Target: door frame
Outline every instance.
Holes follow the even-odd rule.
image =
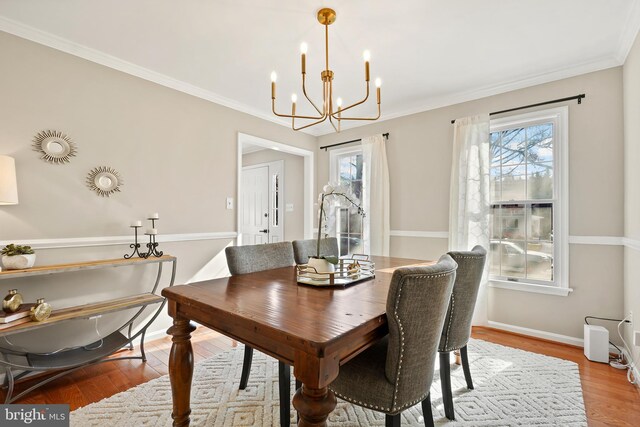
[[[237,216],[236,214],[237,246],[242,244],[241,214],[242,208],[241,194],[242,154],[243,144],[251,144],[269,149],[273,149],[287,153],[302,156],[304,163],[304,182],[303,186],[304,192],[303,218],[304,230],[304,238],[309,239],[313,237],[314,210],[313,206],[315,198],[314,195],[314,152],[309,150],[262,138],[251,135],[238,132],[237,139],[237,162],[236,185]]]

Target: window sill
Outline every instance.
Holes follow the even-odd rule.
[[[572,288],[541,285],[528,283],[494,280],[489,280],[489,287],[519,291],[560,296],[568,296],[573,290]]]

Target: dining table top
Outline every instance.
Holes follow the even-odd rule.
[[[331,351],[332,344],[339,340],[343,342],[347,335],[360,336],[386,323],[386,301],[392,274],[398,267],[434,264],[430,261],[391,257],[371,257],[375,264],[375,278],[343,287],[329,287],[298,284],[296,280],[296,270],[295,266],[203,281],[164,289],[161,294],[181,306],[181,311],[206,311],[197,317],[199,321],[213,319],[206,325],[232,336],[234,327],[241,327],[249,322],[256,334],[286,341],[292,348],[320,356]],[[263,347],[257,342],[253,342],[257,347]]]

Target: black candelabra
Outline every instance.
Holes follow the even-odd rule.
[[[141,228],[141,225],[138,225],[135,223],[130,226],[134,229],[134,234],[135,238],[134,243],[128,246],[134,250],[131,254],[125,254],[124,257],[125,259],[129,259],[133,257],[136,253],[139,257],[146,258],[139,251],[141,245],[138,241],[138,228]]]
[[[150,214],[148,220],[150,220],[152,224],[152,228],[147,230],[144,234],[149,236],[149,243],[146,244],[147,252],[140,252],[141,245],[138,241],[138,228],[142,227],[141,221],[134,222],[131,226],[134,230],[134,243],[129,245],[134,251],[130,254],[123,255],[125,259],[130,259],[136,254],[141,258],[147,259],[151,256],[159,257],[163,256],[163,252],[158,250],[159,243],[156,240],[157,230],[155,227],[155,223],[159,218],[157,214]]]
[[[148,230],[145,234],[149,235],[149,243],[146,244],[148,251],[140,255],[144,258],[147,258],[152,255],[156,257],[161,257],[163,254],[163,252],[157,249],[159,244],[156,240],[157,230],[155,227],[155,222],[159,218],[149,218],[152,223],[152,229]]]

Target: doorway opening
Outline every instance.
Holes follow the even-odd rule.
[[[287,194],[284,184],[286,182],[284,166],[285,160],[278,160],[265,163],[247,164],[252,163],[250,154],[258,151],[246,152],[243,155],[243,164],[241,180],[242,193],[239,197],[242,208],[240,228],[242,228],[243,244],[247,245],[279,242],[284,241],[285,228],[283,203],[284,195]]]
[[[314,189],[313,177],[314,155],[312,151],[245,134],[238,133],[237,215],[238,245],[247,245],[308,238],[312,238]]]

